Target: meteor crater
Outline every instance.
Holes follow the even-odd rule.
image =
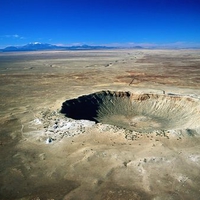
[[[107,124],[113,125],[124,128],[129,130],[138,131],[143,133],[150,132],[157,130],[186,130],[190,133],[192,133],[191,129],[192,130],[200,127],[200,100],[197,98],[172,94],[158,94],[146,93],[140,94],[128,92],[108,91],[102,91],[86,95],[81,96],[75,99],[66,100],[62,106],[61,113],[65,113],[66,117],[72,118],[77,120],[84,119]]]

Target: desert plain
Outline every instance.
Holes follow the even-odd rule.
[[[175,50],[121,49],[114,50],[64,51],[10,52],[0,52],[0,200],[27,200],[61,200],[189,200],[198,200],[200,196],[200,50],[179,49]],[[96,116],[89,116],[92,112]],[[72,114],[68,115],[69,109]]]

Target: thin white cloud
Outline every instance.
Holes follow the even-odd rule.
[[[152,47],[158,45],[154,43],[140,43],[132,42],[128,42],[126,43],[105,43],[101,45],[105,46],[122,47],[129,48],[137,46],[148,47]]]
[[[19,35],[17,34],[13,34],[15,35],[5,35],[6,38],[19,38]]]
[[[6,35],[4,35],[0,36],[1,38],[5,38],[18,39],[24,39],[24,37],[17,34],[8,35],[10,34]]]
[[[61,46],[80,46],[86,44],[91,45],[87,43],[78,42],[76,43],[53,43],[54,45]]]
[[[13,35],[14,38],[18,38],[21,37],[17,34]]]

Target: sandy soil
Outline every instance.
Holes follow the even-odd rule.
[[[11,53],[0,53],[0,180],[0,199],[32,200],[55,199],[73,200],[77,199],[86,200],[131,200],[145,199],[160,200],[199,199],[200,193],[200,124],[198,120],[200,115],[200,50],[105,50],[103,51],[54,51]],[[145,115],[147,110],[152,110],[153,103],[145,100],[137,104],[138,110],[145,108],[141,115],[125,117],[117,112],[113,115],[103,115],[100,124],[86,119],[78,120],[68,118],[60,112],[63,102],[85,95],[107,90],[112,91],[128,91],[137,95],[141,94],[160,95],[163,103],[160,110],[165,120],[157,121]],[[122,121],[137,127],[130,130],[118,127]],[[165,96],[170,97],[174,95],[182,100],[177,100],[173,104],[165,100]],[[169,106],[173,111],[173,105],[175,112],[168,112]],[[152,129],[142,127],[148,127],[150,122]],[[110,123],[113,119],[114,123]]]

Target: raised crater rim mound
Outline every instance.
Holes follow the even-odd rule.
[[[136,93],[120,91],[102,91],[94,93],[88,95],[84,95],[77,98],[67,100],[62,104],[61,113],[65,114],[66,117],[71,118],[77,120],[90,120],[99,123],[114,125],[123,128],[133,131],[144,132],[144,133],[151,132],[157,130],[187,130],[191,132],[190,130],[196,129],[200,129],[200,100],[196,98],[174,94],[162,94],[144,93],[140,94]]]

